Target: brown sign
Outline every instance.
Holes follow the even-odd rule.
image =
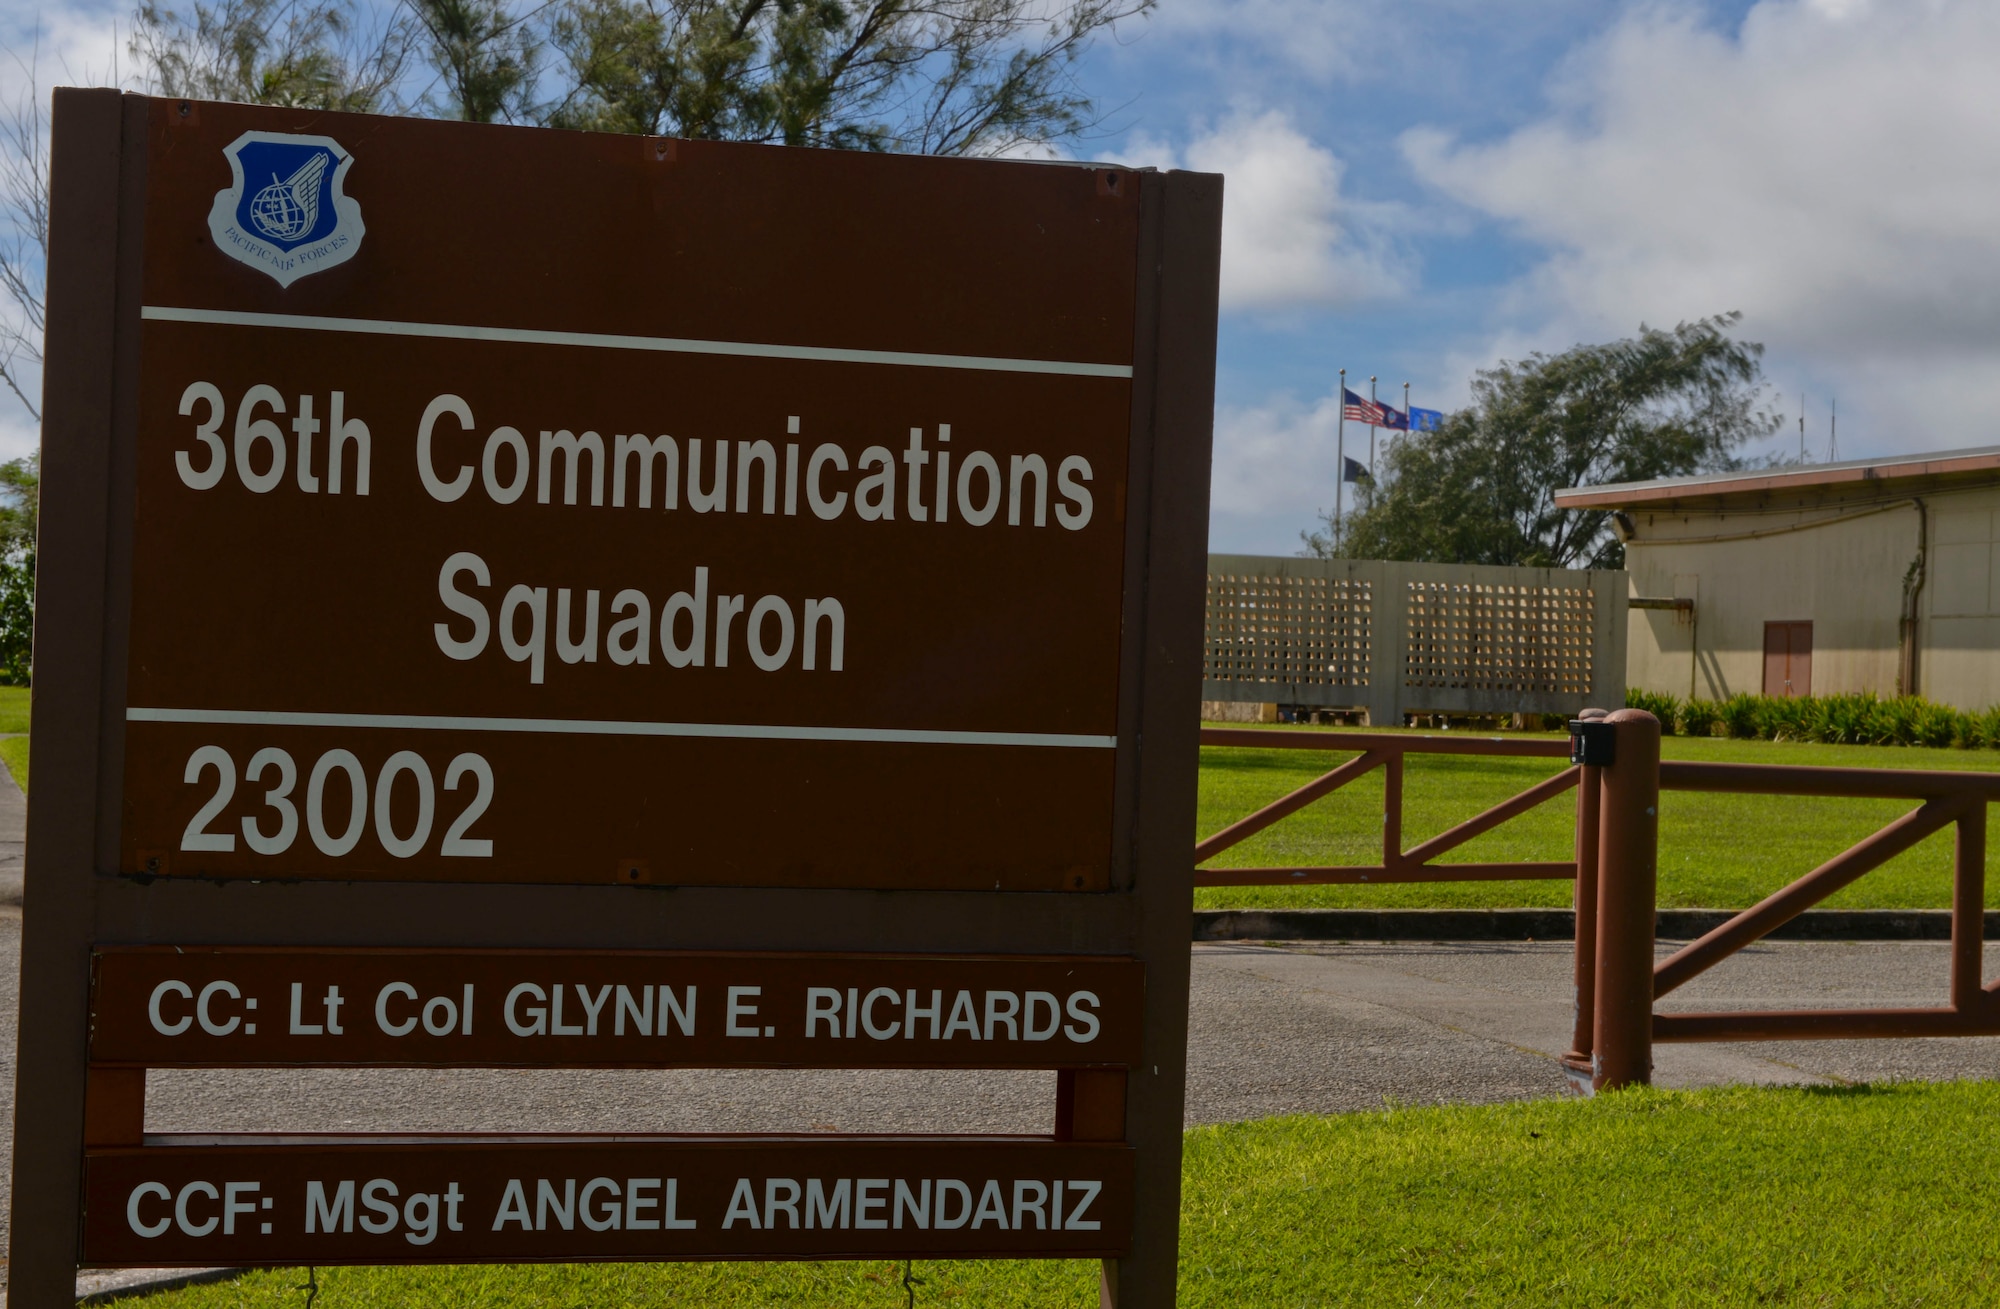
[[[92,1152],[86,1162],[83,1262],[92,1264],[205,1265],[451,1262],[618,1259],[1113,1256],[1129,1248],[1133,1152],[1126,1146],[1035,1142],[788,1139],[716,1140],[637,1137],[554,1142],[461,1138],[330,1144],[292,1138],[218,1145],[191,1138],[134,1150]]]
[[[957,166],[912,189],[912,161],[867,155],[821,161],[720,146],[323,116],[291,143],[235,145],[268,110],[152,104],[138,397],[137,496],[121,867],[172,875],[1103,890],[1109,879],[1132,377],[1135,241],[1144,174],[1023,164]],[[290,281],[230,253],[257,215],[217,232],[213,212],[247,149],[328,154],[359,220],[351,255]],[[456,215],[480,215],[476,259]]]
[[[1174,1300],[1202,609],[1221,195],[1219,179],[1184,173],[659,140],[59,90],[54,109],[36,640],[35,786],[28,830],[8,1307],[69,1306],[75,1265],[897,1257],[1102,1256],[1106,1305],[1167,1307]],[[584,1136],[184,1136],[145,1133],[147,1068],[178,1066],[1051,1068],[1050,1136],[752,1136]]]
[[[740,1067],[744,1066],[1046,1068],[1137,1063],[1144,969],[1134,960],[1101,957],[1023,958],[668,954],[627,952],[262,950],[178,948],[102,949],[95,955],[90,1048],[93,1063],[163,1067],[290,1065]]]

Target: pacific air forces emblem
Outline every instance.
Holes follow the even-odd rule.
[[[328,137],[249,131],[224,149],[233,173],[233,186],[217,193],[208,221],[217,249],[269,275],[286,287],[300,278],[344,262],[356,253],[365,231],[358,202],[342,193],[342,184],[354,159],[335,141]]]

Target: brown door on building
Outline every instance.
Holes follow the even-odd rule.
[[[1812,622],[1781,621],[1765,623],[1763,694],[1776,697],[1797,697],[1810,695],[1811,689]]]

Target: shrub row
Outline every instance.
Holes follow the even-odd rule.
[[[1884,699],[1868,693],[1786,698],[1739,694],[1726,700],[1681,699],[1669,694],[1627,690],[1626,705],[1653,713],[1668,734],[1826,743],[2000,749],[2000,705],[1978,713],[1968,713],[1915,696]]]

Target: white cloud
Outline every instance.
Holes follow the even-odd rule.
[[[56,86],[95,86],[119,84],[130,62],[123,48],[126,33],[126,10],[94,3],[35,10],[0,6],[0,102],[12,108],[34,83],[45,106],[50,89]]]
[[[1217,512],[1238,515],[1273,513],[1304,522],[1319,506],[1319,499],[1331,507],[1338,411],[1330,395],[1308,405],[1287,394],[1247,408],[1218,410],[1210,501]]]
[[[2000,398],[2000,144],[2000,6],[1975,0],[1761,0],[1734,34],[1717,30],[1687,8],[1642,9],[1571,54],[1551,84],[1548,115],[1491,143],[1467,143],[1421,129],[1404,136],[1405,155],[1421,177],[1460,202],[1511,225],[1550,252],[1522,285],[1516,305],[1545,319],[1539,338],[1556,347],[1584,336],[1741,308],[1749,335],[1772,344],[1778,365],[1839,386],[1873,449],[1992,441],[1990,426],[1940,432],[1908,417],[1911,401],[1958,414],[1991,414]]]
[[[1346,305],[1405,294],[1413,278],[1412,261],[1389,234],[1400,207],[1354,201],[1341,193],[1343,166],[1331,151],[1307,138],[1284,113],[1269,111],[1260,114],[1240,113],[1194,136],[1180,153],[1149,139],[1139,139],[1118,157],[1124,162],[1164,165],[1225,174],[1221,299],[1223,311],[1275,312]]]
[[[0,409],[0,463],[34,454],[39,448],[40,435],[38,426],[9,396],[9,405],[4,409]]]

